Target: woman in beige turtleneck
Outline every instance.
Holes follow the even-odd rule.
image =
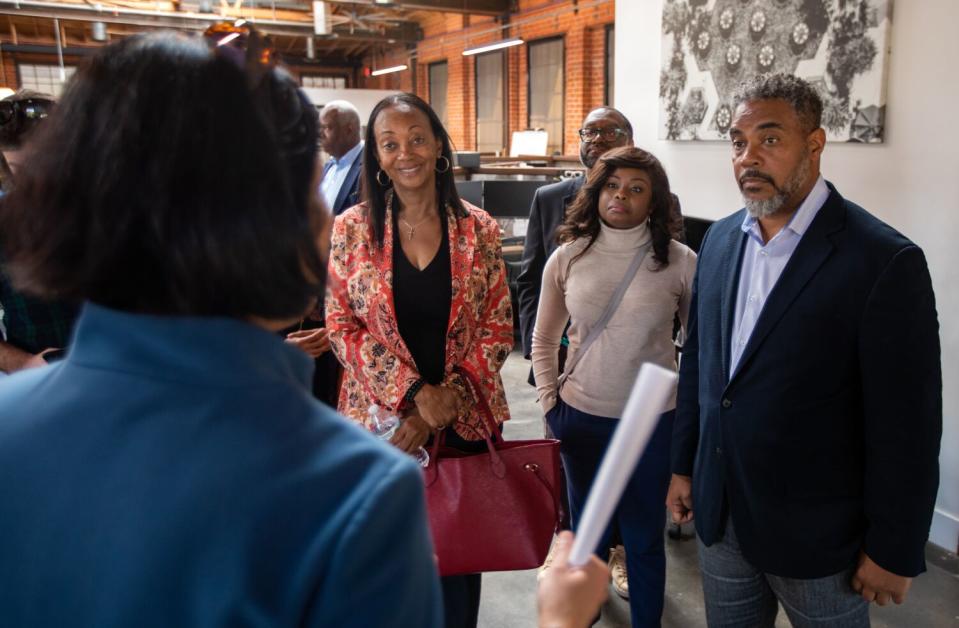
[[[574,530],[590,487],[641,365],[646,361],[675,370],[676,360],[673,332],[676,315],[685,329],[696,262],[695,253],[672,238],[673,197],[664,169],[653,155],[637,148],[623,147],[604,154],[590,172],[557,233],[561,245],[546,263],[532,346],[533,369],[540,403],[554,436],[560,439]],[[663,538],[665,496],[669,480],[669,455],[673,410],[664,414],[614,514],[625,545],[633,626],[659,626],[666,580]],[[645,257],[609,322],[560,386],[558,349],[568,320],[569,363],[576,359],[582,343],[603,312],[637,252],[646,248]],[[607,537],[597,547],[608,548]]]

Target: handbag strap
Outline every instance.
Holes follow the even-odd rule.
[[[474,374],[467,369],[461,366],[454,367],[454,372],[458,373],[468,384],[472,390],[474,398],[477,403],[478,409],[486,425],[489,435],[492,436],[498,431],[498,427],[487,399],[481,390]]]
[[[474,398],[477,404],[477,408],[486,425],[488,432],[484,437],[491,457],[491,465],[494,475],[501,478],[505,475],[505,465],[497,452],[497,446],[502,439],[502,435],[494,442],[491,437],[499,430],[491,409],[487,400],[480,390],[476,378],[470,371],[463,367],[457,366],[453,370],[460,375],[472,390]],[[434,467],[434,461],[438,464],[440,456],[440,446],[445,444],[445,431],[440,431],[434,440],[429,467]]]
[[[652,245],[652,239],[638,250],[600,317],[589,331],[585,339],[572,358],[566,364],[563,372],[559,379],[560,387],[569,376],[588,349],[594,342],[609,322],[622,300],[626,292]]]

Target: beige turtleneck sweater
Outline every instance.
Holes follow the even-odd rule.
[[[676,371],[675,347],[672,338],[674,315],[678,313],[685,332],[696,262],[696,254],[684,245],[672,240],[669,251],[669,266],[658,269],[651,248],[607,326],[588,349],[559,393],[566,403],[582,412],[607,417],[620,418],[640,367],[646,361]],[[555,405],[558,385],[558,349],[566,322],[570,320],[568,360],[573,358],[593,325],[600,317],[638,249],[651,238],[646,223],[631,229],[614,229],[603,224],[595,243],[570,268],[570,261],[588,245],[585,237],[560,246],[545,264],[539,307],[532,337],[532,363],[540,404],[545,414]],[[675,393],[668,408],[675,408]]]

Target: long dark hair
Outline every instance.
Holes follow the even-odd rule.
[[[303,107],[300,120],[281,120],[257,107],[242,68],[210,50],[201,38],[161,32],[133,35],[99,50],[73,77],[58,107],[38,130],[11,194],[0,204],[0,234],[10,273],[21,288],[44,296],[93,301],[120,310],[158,314],[280,319],[299,317],[320,293],[325,269],[316,246],[316,233],[322,222],[315,203],[309,202],[315,159],[315,113]],[[297,137],[307,137],[311,146],[294,154],[285,150],[280,131],[293,123],[304,125]],[[275,71],[265,77],[277,88],[297,89]]]
[[[557,241],[561,244],[581,238],[588,238],[588,244],[570,263],[582,256],[592,245],[600,231],[599,198],[602,189],[611,174],[618,168],[632,168],[644,171],[650,178],[652,186],[651,209],[649,217],[649,227],[652,239],[653,257],[660,269],[669,265],[669,243],[680,230],[676,218],[675,198],[670,189],[668,178],[659,160],[649,152],[633,147],[627,146],[614,149],[602,155],[587,175],[587,180],[567,210],[563,222],[557,229]]]
[[[422,111],[428,117],[433,134],[442,142],[442,156],[448,160],[449,168],[444,172],[436,172],[436,179],[438,206],[442,212],[447,205],[452,207],[456,216],[460,218],[469,215],[456,189],[453,171],[453,158],[451,141],[448,134],[437,115],[428,104],[416,95],[408,92],[389,96],[378,102],[371,113],[366,127],[362,175],[363,182],[362,189],[363,200],[368,204],[373,232],[377,245],[382,247],[385,232],[386,210],[386,193],[391,185],[381,185],[377,178],[380,167],[377,156],[374,128],[375,121],[381,112],[390,107],[404,104]]]

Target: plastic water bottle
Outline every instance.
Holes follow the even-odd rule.
[[[368,407],[368,412],[370,419],[370,431],[377,437],[385,442],[389,443],[395,433],[402,423],[401,419],[397,416],[389,413],[375,404]],[[429,454],[425,448],[421,447],[411,454],[423,468],[428,466],[430,458]]]

